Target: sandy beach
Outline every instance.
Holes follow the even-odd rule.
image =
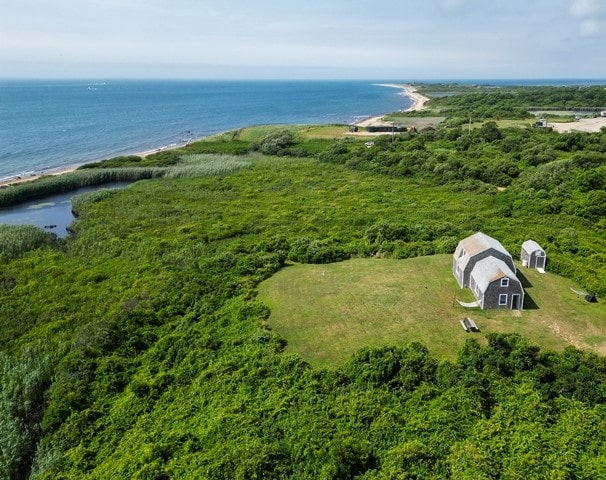
[[[79,165],[70,166],[62,168],[39,172],[26,173],[5,178],[0,180],[0,187],[4,187],[7,186],[35,180],[43,176],[50,176],[59,175],[67,173],[72,172],[77,169]]]
[[[409,112],[422,110],[428,100],[430,99],[418,93],[414,87],[408,85],[396,84],[376,84],[379,86],[401,89],[403,95],[408,96],[414,103],[407,109],[403,111]],[[384,115],[377,116],[368,118],[356,124],[357,127],[380,126],[391,126],[391,123],[383,121]]]

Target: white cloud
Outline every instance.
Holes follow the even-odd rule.
[[[599,13],[604,10],[603,0],[574,0],[572,5],[570,11],[572,15],[578,18],[585,18],[593,16]]]
[[[582,37],[594,37],[599,35],[603,32],[604,23],[601,18],[606,11],[606,7],[602,0],[574,0],[571,6],[570,11],[571,15],[579,20],[579,35]]]
[[[587,37],[596,36],[602,31],[602,27],[599,21],[589,19],[591,20],[586,20],[581,23],[580,28],[580,32],[581,36]]]

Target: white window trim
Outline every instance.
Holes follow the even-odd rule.
[[[499,306],[507,305],[508,297],[508,295],[506,294],[500,294],[499,297]]]
[[[502,278],[501,281],[500,286],[503,287],[509,287],[509,278]]]

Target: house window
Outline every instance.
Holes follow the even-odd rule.
[[[499,297],[499,305],[507,305],[507,299],[508,295],[506,294],[500,294]]]
[[[508,287],[509,285],[509,278],[502,278],[501,281],[501,287]]]

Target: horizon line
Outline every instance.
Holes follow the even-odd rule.
[[[509,82],[518,81],[528,82],[533,81],[606,81],[606,77],[443,77],[407,79],[394,77],[349,77],[280,77],[218,77],[162,76],[60,76],[0,76],[0,81],[94,81],[98,82],[113,81],[124,81],[128,80],[143,81],[147,80],[154,81],[382,81],[416,83],[494,81],[505,81]]]

